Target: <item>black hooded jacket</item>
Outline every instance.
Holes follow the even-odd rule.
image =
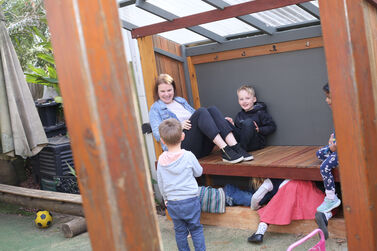
[[[264,137],[273,133],[276,129],[276,125],[272,118],[268,113],[266,104],[263,102],[256,102],[252,110],[246,112],[242,109],[236,116],[235,120],[234,121],[236,127],[241,128],[241,124],[243,120],[250,119],[254,121],[255,121],[259,128],[259,135]]]

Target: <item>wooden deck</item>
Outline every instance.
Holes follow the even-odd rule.
[[[231,164],[223,162],[219,152],[214,153],[206,157],[200,159],[200,163],[203,168],[203,174],[230,176],[259,177],[270,178],[278,178],[304,180],[322,181],[319,168],[321,161],[317,159],[316,152],[320,146],[268,146],[267,148],[252,152],[254,159],[253,161],[243,162],[235,164]],[[338,168],[334,168],[333,172],[335,180],[339,182],[339,175]]]

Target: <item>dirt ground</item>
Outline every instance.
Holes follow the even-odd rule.
[[[17,250],[26,251],[48,250],[61,251],[79,250],[88,251],[92,250],[88,233],[84,233],[73,238],[65,238],[61,230],[62,224],[72,219],[72,216],[60,214],[53,214],[53,224],[50,228],[44,229],[38,229],[34,224],[34,213],[32,209],[27,211],[16,206],[0,203],[0,251],[13,251]],[[204,232],[208,251],[213,250],[231,251],[254,250],[286,250],[289,245],[302,237],[292,234],[288,234],[266,233],[264,243],[260,245],[255,245],[247,243],[246,239],[252,233],[247,230],[231,229],[222,227],[208,226],[204,226]],[[163,250],[169,251],[173,251],[177,250],[172,222],[167,220],[165,216],[158,215],[158,219],[163,245]],[[347,250],[347,245],[344,239],[331,239],[326,241],[326,247],[328,251]],[[294,249],[297,250],[306,250],[311,246],[307,245],[302,248]],[[191,239],[189,239],[191,248],[193,251]]]

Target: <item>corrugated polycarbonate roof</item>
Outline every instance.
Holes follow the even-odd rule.
[[[201,0],[149,0],[147,1],[140,1],[143,5],[148,5],[146,9],[142,6],[138,7],[134,4],[125,7],[119,8],[119,14],[121,19],[138,27],[149,25],[166,21],[166,16],[175,18],[187,16],[204,12],[216,9],[216,7],[208,4]],[[209,34],[214,34],[225,38],[240,34],[254,33],[259,30],[249,24],[237,18],[230,18],[223,20],[199,25],[202,31],[204,27],[205,32],[200,35],[187,29],[181,29],[160,33],[161,36],[181,44],[187,44],[200,42],[208,40],[213,40]],[[264,26],[274,29],[282,26],[298,24],[311,21],[319,21],[316,17],[296,5],[291,5],[286,7],[245,15],[258,20]],[[221,4],[232,5],[248,2],[250,0],[220,0]],[[310,1],[314,8],[318,8],[318,1]]]

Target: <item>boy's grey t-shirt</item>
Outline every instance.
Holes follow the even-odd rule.
[[[161,165],[160,163],[161,155],[158,162],[157,169],[157,180],[160,191],[162,195],[165,200],[182,200],[198,196],[198,186],[197,182],[195,178],[201,176],[203,170],[194,154],[190,151],[182,150],[184,151],[183,155],[173,162],[167,165]],[[162,153],[166,155],[166,152]]]

